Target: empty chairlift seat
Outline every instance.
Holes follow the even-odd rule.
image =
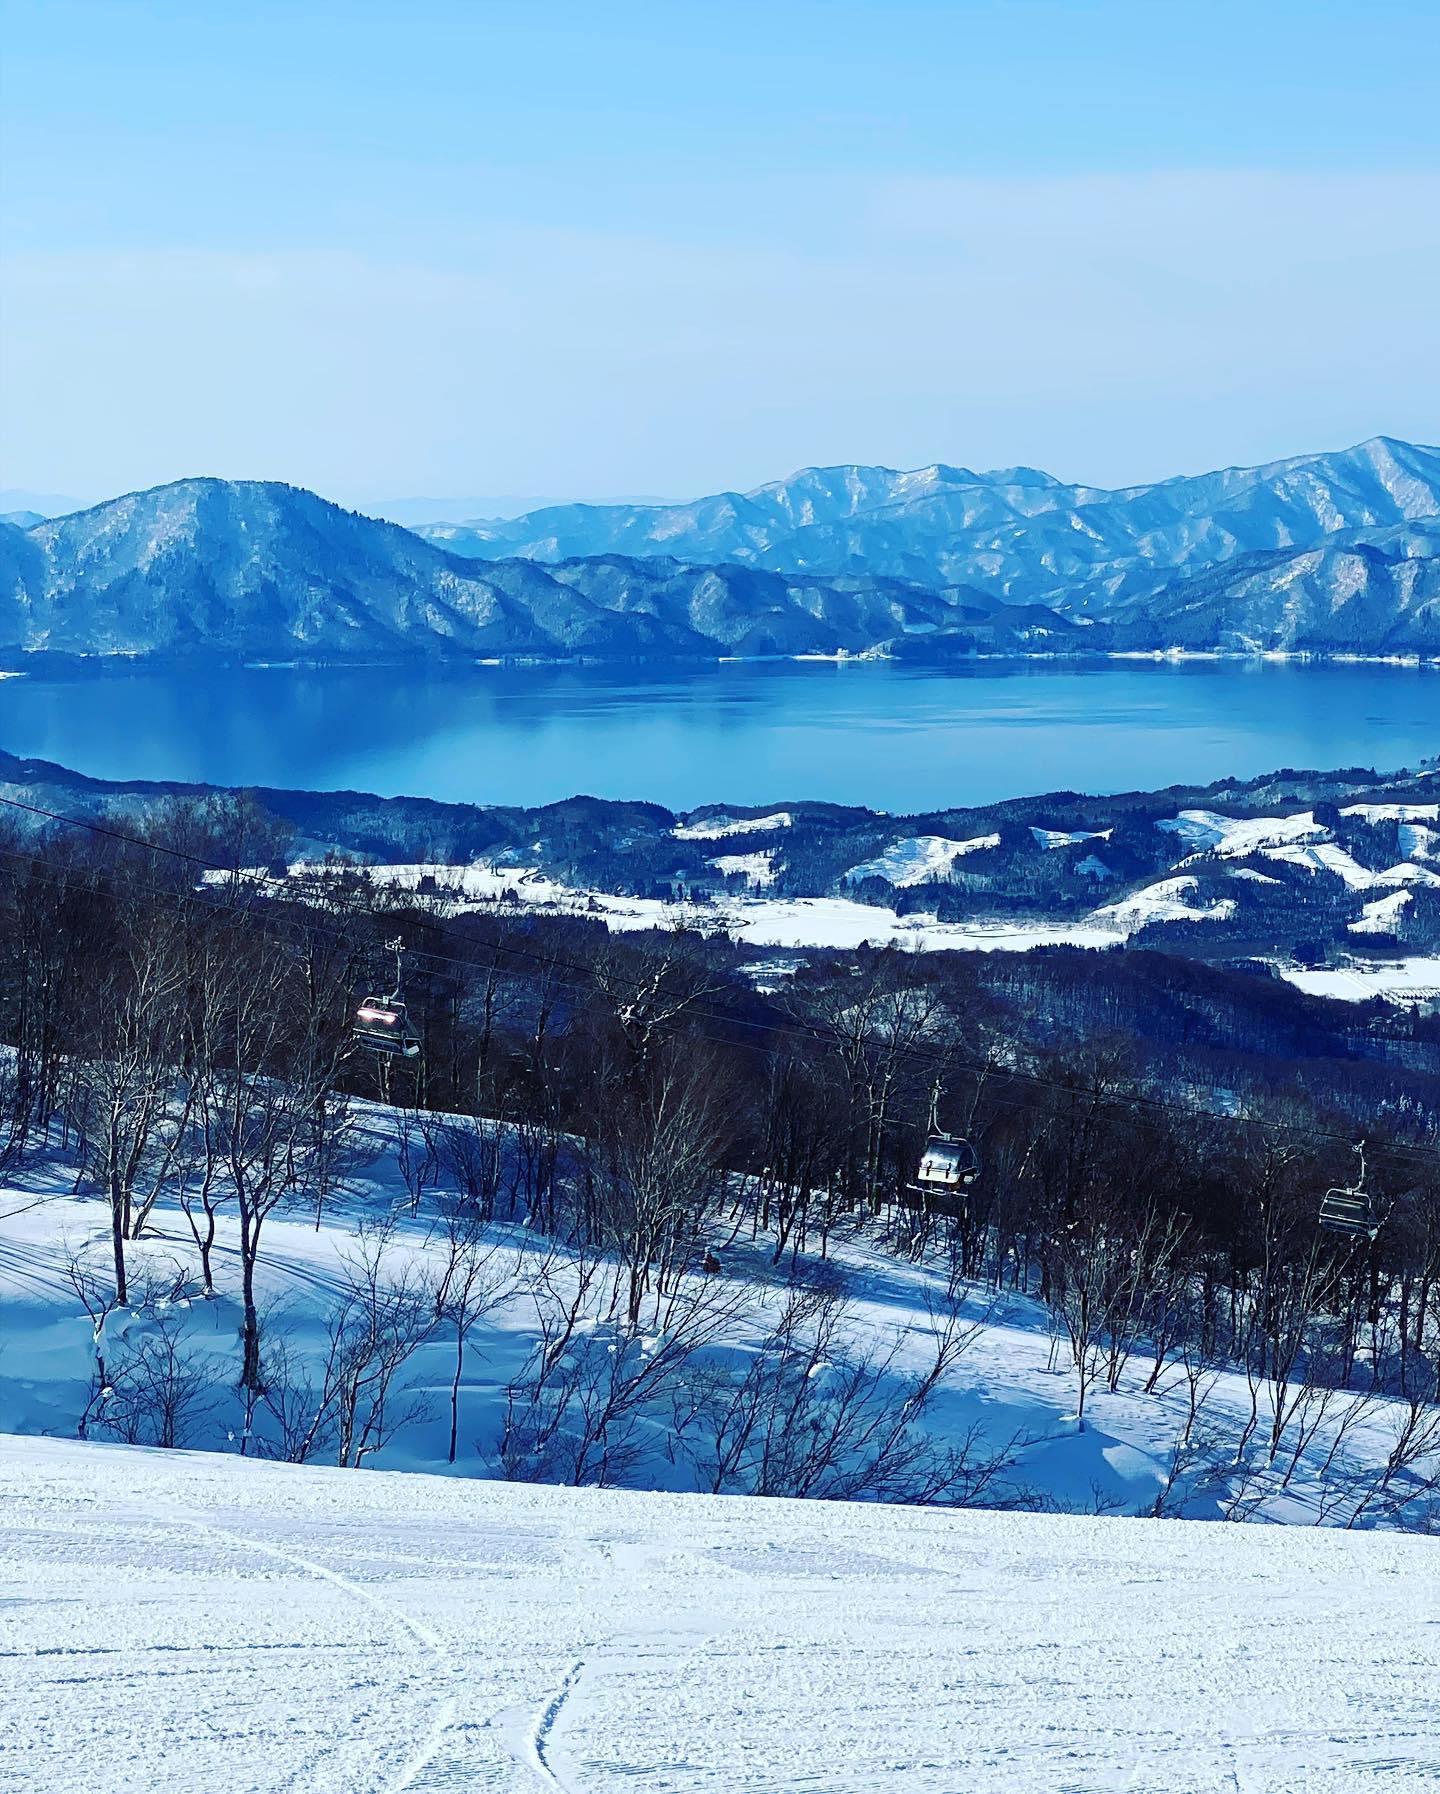
[[[1358,1172],[1352,1185],[1328,1189],[1321,1201],[1318,1218],[1319,1226],[1324,1230],[1351,1238],[1366,1237],[1373,1241],[1380,1230],[1380,1219],[1374,1198],[1366,1189],[1366,1156],[1364,1142],[1358,1142],[1355,1149],[1359,1158]]]
[[[1361,1190],[1332,1188],[1322,1198],[1319,1215],[1321,1229],[1349,1237],[1367,1237],[1373,1240],[1380,1229],[1370,1197]]]
[[[352,1035],[358,1043],[382,1054],[414,1058],[419,1055],[421,1048],[420,1038],[409,1018],[405,1003],[395,997],[367,996],[357,1008]]]
[[[980,1169],[978,1154],[968,1140],[943,1134],[931,1134],[922,1153],[915,1178],[900,1199],[903,1206],[959,1218],[965,1213],[968,1189],[978,1177]]]
[[[969,1141],[946,1135],[932,1135],[922,1154],[916,1180],[922,1188],[943,1192],[957,1191],[973,1183],[979,1174],[978,1156]]]

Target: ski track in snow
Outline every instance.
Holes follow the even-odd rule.
[[[225,1541],[244,1550],[256,1552],[337,1587],[349,1597],[373,1609],[431,1658],[446,1682],[454,1668],[448,1650],[437,1633],[345,1575],[296,1552],[240,1534],[210,1522],[199,1521],[177,1513],[174,1520],[208,1538]],[[454,1713],[454,1699],[447,1695],[440,1701],[418,1750],[412,1754],[395,1778],[377,1786],[376,1794],[402,1794],[413,1786],[434,1759]]]
[[[571,1785],[556,1774],[549,1757],[550,1742],[561,1713],[585,1668],[584,1658],[576,1660],[557,1691],[538,1714],[527,1739],[530,1764],[546,1784],[560,1790],[565,1794],[577,1794]]]
[[[1440,1775],[1440,1563],[1431,1541],[1284,1527],[1240,1527],[544,1489],[432,1476],[329,1470],[0,1435],[0,1743],[0,1786],[54,1794],[470,1794],[1107,1794],[1402,1794]],[[1144,1512],[1176,1434],[1170,1396],[1097,1395],[1086,1434],[1066,1424],[1067,1389],[1046,1371],[1045,1332],[1032,1305],[1015,1296],[995,1308],[954,1389],[937,1398],[937,1424],[1030,1435],[1020,1480],[1082,1502],[1103,1483]],[[67,1242],[107,1249],[103,1206],[60,1191],[6,1223],[0,1256],[0,1389],[9,1423],[35,1434],[74,1426],[90,1361],[89,1326],[66,1279]],[[324,1315],[359,1216],[395,1213],[402,1192],[389,1159],[374,1165],[316,1229],[304,1209],[267,1223],[260,1279],[304,1339]],[[854,1240],[842,1248],[865,1338],[911,1337],[929,1274]],[[466,1427],[479,1435],[526,1338],[505,1315],[477,1340]],[[198,1350],[226,1352],[235,1326],[233,1216],[215,1243],[220,1301],[189,1305]],[[194,1248],[174,1206],[160,1205],[142,1254],[165,1267]],[[424,1422],[389,1465],[443,1465],[443,1436]],[[1305,1467],[1271,1517],[1318,1517]],[[1244,1399],[1243,1380],[1226,1373],[1214,1395],[1216,1417]],[[425,1228],[401,1210],[403,1250],[425,1254]],[[443,1385],[427,1360],[414,1386]],[[1383,1416],[1365,1454],[1386,1444]]]
[[[21,1287],[39,1296],[73,1295],[62,1272],[50,1268],[54,1262],[55,1254],[38,1246],[13,1244],[0,1240],[0,1269],[4,1283]]]
[[[336,1273],[321,1269],[292,1253],[275,1253],[267,1240],[262,1247],[261,1262],[267,1274],[280,1276],[288,1283],[327,1297],[334,1296],[343,1286],[343,1279]],[[211,1247],[212,1261],[227,1260],[239,1265],[241,1257],[239,1244],[218,1234]],[[170,1235],[158,1230],[153,1237],[160,1239],[171,1239],[181,1245],[189,1243],[178,1234]]]

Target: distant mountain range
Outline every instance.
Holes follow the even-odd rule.
[[[13,522],[23,515],[35,520],[57,516],[81,508],[82,500],[63,495],[18,488],[0,488],[0,518]]]
[[[1133,599],[1110,613],[1117,639],[1129,641],[1136,633],[1183,649],[1241,652],[1299,650],[1369,654],[1440,654],[1440,516],[1390,528],[1340,530],[1309,546],[1250,553],[1170,583],[1148,597]]]
[[[816,468],[745,495],[723,494],[687,505],[561,506],[509,521],[407,528],[344,510],[304,490],[273,483],[189,479],[23,528],[0,522],[0,652],[13,664],[37,653],[356,660],[432,656],[642,657],[884,652],[931,659],[971,653],[1198,650],[1440,655],[1440,451],[1379,438],[1346,451],[1112,491],[1068,485],[1023,467],[982,474],[942,465],[908,473],[869,467]]]
[[[668,555],[691,562],[733,562],[825,577],[864,569],[932,587],[973,584],[1010,599],[1058,605],[1070,611],[1101,610],[1153,590],[1158,580],[1244,554],[1309,546],[1336,531],[1382,529],[1440,514],[1440,450],[1377,438],[1347,450],[1114,490],[1066,484],[1039,470],[1020,467],[980,473],[940,464],[908,472],[858,465],[808,469],[745,494],[722,493],[679,506],[555,506],[510,520],[425,526],[421,533],[456,553],[487,559],[519,555],[542,562],[605,553]]]
[[[458,516],[487,521],[508,519],[566,503],[563,499],[541,496],[495,495],[463,499],[423,497],[384,498],[368,506],[366,513],[417,530]],[[604,505],[652,505],[663,502],[652,495],[638,496],[621,495],[592,501]],[[58,511],[42,511],[43,516],[57,515]]]

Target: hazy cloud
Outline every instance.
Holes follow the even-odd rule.
[[[3,402],[10,427],[6,480],[95,491],[203,472],[290,478],[347,499],[426,489],[601,491],[665,486],[677,495],[765,478],[816,459],[1043,461],[1062,474],[1108,483],[1349,441],[1378,430],[1434,437],[1440,404],[1433,321],[1440,312],[1440,177],[1183,171],[1140,175],[833,181],[792,196],[793,227],[747,231],[744,216],[707,219],[703,243],[668,228],[649,233],[473,227],[408,264],[354,253],[164,250],[15,256],[3,271]]]

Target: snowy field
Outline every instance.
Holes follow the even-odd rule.
[[[937,1391],[925,1423],[938,1438],[1011,1450],[984,1499],[1046,1510],[1007,1512],[701,1495],[670,1394],[641,1420],[648,1447],[620,1491],[498,1481],[497,1429],[537,1341],[536,1253],[559,1286],[573,1270],[518,1218],[491,1224],[487,1262],[505,1293],[475,1325],[460,1375],[443,1329],[408,1359],[395,1400],[408,1417],[359,1470],[240,1457],[234,1219],[218,1219],[216,1293],[199,1294],[195,1248],[176,1204],[163,1198],[131,1255],[136,1278],[165,1293],[91,1326],[69,1272],[77,1258],[103,1270],[107,1209],[73,1193],[73,1171],[58,1158],[0,1197],[0,1712],[0,1789],[52,1794],[498,1790],[570,1794],[909,1794],[1325,1794],[1412,1789],[1440,1779],[1440,1560],[1434,1540],[1388,1529],[1393,1516],[1371,1509],[1361,1530],[1344,1529],[1357,1490],[1394,1444],[1398,1411],[1379,1397],[1297,1419],[1270,1468],[1241,1474],[1231,1460],[1251,1392],[1239,1371],[1210,1372],[1196,1434],[1216,1443],[1166,1492],[1188,1399],[1176,1366],[1149,1390],[1144,1352],[1075,1419],[1075,1388],[1038,1302],[969,1285],[960,1292],[972,1339]],[[315,1362],[368,1224],[390,1217],[390,1275],[433,1276],[442,1253],[443,1191],[411,1208],[398,1165],[399,1116],[359,1104],[367,1154],[318,1218],[301,1206],[270,1218],[256,1274],[263,1310],[297,1361]],[[878,1352],[901,1378],[926,1362],[946,1281],[941,1264],[897,1261],[861,1232],[839,1233],[831,1248],[849,1303],[820,1384],[856,1355]],[[97,1345],[111,1362],[168,1338],[200,1375],[174,1452],[102,1443],[105,1409],[90,1407],[90,1440],[73,1438],[88,1403]],[[728,1240],[715,1290],[748,1290],[725,1350],[755,1351],[774,1300],[765,1241]],[[461,1451],[446,1467],[453,1376]],[[598,1308],[584,1324],[602,1350],[608,1334]],[[1165,1510],[1203,1523],[1145,1519],[1163,1494]]]
[[[1092,1390],[1084,1429],[1076,1427],[1074,1383],[1053,1351],[1042,1306],[1019,1296],[993,1301],[979,1289],[966,1298],[964,1316],[977,1330],[972,1346],[936,1393],[927,1414],[927,1431],[946,1441],[974,1435],[982,1455],[1018,1444],[989,1499],[1036,1501],[1067,1510],[1148,1514],[1168,1476],[1186,1410],[1186,1390],[1178,1368],[1151,1394],[1142,1391],[1149,1364],[1138,1361],[1115,1392]],[[67,1257],[85,1241],[91,1267],[103,1267],[104,1234],[97,1205],[55,1200],[6,1220],[0,1233],[0,1431],[74,1437],[90,1398],[97,1340],[66,1275]],[[175,1442],[198,1449],[238,1449],[243,1424],[233,1387],[238,1374],[238,1249],[233,1222],[224,1221],[216,1243],[218,1295],[167,1300],[109,1316],[102,1339],[112,1364],[159,1337],[169,1338],[204,1375]],[[522,1379],[541,1322],[526,1280],[534,1249],[512,1229],[496,1229],[492,1267],[514,1290],[470,1336],[458,1398],[459,1476],[494,1477],[507,1388]],[[256,1276],[263,1311],[312,1366],[324,1354],[326,1325],[359,1259],[353,1225],[290,1219],[270,1221]],[[920,1374],[935,1338],[926,1305],[944,1289],[935,1271],[896,1262],[857,1244],[836,1250],[835,1271],[848,1281],[848,1313],[837,1347],[842,1363],[869,1353],[892,1354],[896,1377]],[[454,1349],[442,1330],[406,1363],[400,1385],[418,1408],[370,1461],[386,1469],[445,1469]],[[1340,1496],[1328,1497],[1317,1470],[1334,1435],[1321,1426],[1282,1487],[1279,1470],[1252,1486],[1266,1520],[1304,1525],[1345,1518]],[[196,1289],[194,1252],[173,1214],[161,1211],[135,1261],[167,1286],[184,1273]],[[1215,1438],[1217,1460],[1240,1433],[1248,1398],[1239,1372],[1209,1377],[1198,1434]],[[1398,1410],[1380,1401],[1350,1426],[1341,1462],[1352,1475],[1383,1459],[1393,1443]],[[1233,1477],[1206,1476],[1198,1463],[1179,1486],[1171,1511],[1210,1521],[1252,1490]],[[663,1415],[656,1415],[658,1448],[646,1452],[625,1479],[641,1486],[685,1490],[704,1485],[682,1452],[667,1451]],[[418,1224],[399,1230],[387,1276],[438,1272],[438,1246]],[[752,1351],[773,1316],[776,1294],[760,1283],[729,1334],[735,1354]],[[764,1279],[763,1254],[727,1254],[734,1273]]]
[[[592,916],[616,932],[666,930],[688,923],[723,929],[736,942],[759,947],[856,949],[865,942],[915,951],[1024,951],[1052,944],[1103,949],[1118,947],[1151,921],[1224,919],[1234,908],[1225,900],[1199,908],[1184,901],[1197,882],[1187,877],[1168,879],[1081,919],[1047,921],[990,919],[942,923],[933,913],[906,914],[841,896],[809,897],[731,896],[699,906],[565,886],[534,867],[501,867],[482,862],[467,866],[428,864],[366,866],[365,875],[378,886],[412,890],[433,879],[436,899],[451,911],[474,905]],[[756,888],[774,881],[773,855],[760,852],[721,856],[713,862],[724,872],[742,872]],[[930,849],[931,838],[898,843],[885,875],[899,886],[920,882],[928,870],[911,877],[920,860],[909,856],[910,848]],[[321,878],[334,870],[319,864],[296,862],[291,876]],[[987,843],[938,843],[938,848],[963,850]],[[866,874],[883,863],[878,861],[847,876]]]
[[[1432,1542],[1406,1536],[585,1491],[283,1466],[212,1456],[3,1437],[0,1459],[0,1787],[42,1794],[395,1793],[474,1789],[543,1794],[1219,1794],[1400,1794],[1440,1781],[1440,1557]]]
[[[1341,1000],[1365,1001],[1380,997],[1401,1004],[1419,1004],[1440,1000],[1440,956],[1412,956],[1380,961],[1353,960],[1348,966],[1321,968],[1281,967],[1280,975],[1307,994]]]
[[[670,831],[679,840],[716,844],[709,866],[746,886],[700,904],[569,886],[536,865],[509,865],[481,859],[466,866],[438,863],[368,865],[363,870],[377,886],[417,892],[448,914],[475,907],[589,916],[617,932],[663,930],[684,926],[721,930],[739,944],[788,951],[887,945],[910,951],[1023,952],[1052,945],[1112,951],[1152,924],[1200,925],[1229,920],[1238,910],[1234,899],[1206,895],[1191,868],[1219,859],[1233,879],[1275,887],[1298,872],[1352,894],[1372,894],[1348,929],[1356,937],[1397,935],[1416,891],[1440,888],[1436,862],[1440,803],[1351,804],[1343,817],[1376,831],[1377,859],[1402,854],[1393,865],[1363,866],[1310,810],[1272,817],[1241,818],[1191,807],[1155,823],[1181,850],[1167,875],[1076,916],[1040,917],[996,915],[956,920],[855,900],[850,892],[859,881],[881,880],[900,892],[958,876],[967,857],[1000,846],[1000,833],[959,839],[931,835],[898,837],[876,855],[846,870],[828,896],[772,894],[782,875],[786,833],[797,825],[790,811],[740,819],[717,813],[679,824]],[[1356,1002],[1379,997],[1403,1006],[1429,1003],[1440,988],[1440,960],[1415,954],[1398,961],[1351,959],[1320,969],[1275,962],[1278,974],[1309,993]],[[1093,841],[1097,849],[1073,866],[1074,876],[1096,886],[1117,876],[1103,855],[1114,829],[1068,831],[1032,826],[1029,834],[1048,851]],[[289,875],[302,881],[333,876],[335,865],[297,860]]]
[[[592,916],[618,932],[670,929],[687,923],[722,929],[737,943],[792,951],[809,947],[853,950],[866,943],[923,952],[950,950],[1020,952],[1051,945],[1114,950],[1151,923],[1202,923],[1228,919],[1236,907],[1229,899],[1196,901],[1198,880],[1186,874],[1160,880],[1077,920],[1044,921],[989,919],[943,922],[930,913],[907,914],[845,897],[731,897],[701,906],[566,887],[533,868],[502,868],[480,863],[466,867],[432,864],[368,866],[365,874],[378,885],[411,889],[431,878],[447,911],[474,905]],[[1440,994],[1440,958],[1413,956],[1405,959],[1314,969],[1277,964],[1279,975],[1310,994],[1359,1001],[1381,996],[1400,1004],[1426,1003]],[[1408,864],[1377,874],[1366,873],[1338,849],[1324,845],[1262,849],[1267,859],[1287,860],[1342,877],[1351,889],[1390,888],[1392,894],[1367,905],[1357,933],[1391,933],[1408,897],[1404,886],[1439,882],[1434,874]],[[756,889],[774,881],[773,857],[768,851],[717,859],[726,872],[742,872]],[[910,876],[919,861],[900,851],[930,845],[920,839],[897,843],[895,860],[885,862],[896,885],[910,885],[933,870]],[[326,868],[297,862],[294,876],[323,876]],[[1270,882],[1266,875],[1241,867],[1230,876]],[[855,873],[874,872],[883,864],[876,860]],[[1090,875],[1109,876],[1098,860]],[[980,843],[941,843],[947,850]]]

